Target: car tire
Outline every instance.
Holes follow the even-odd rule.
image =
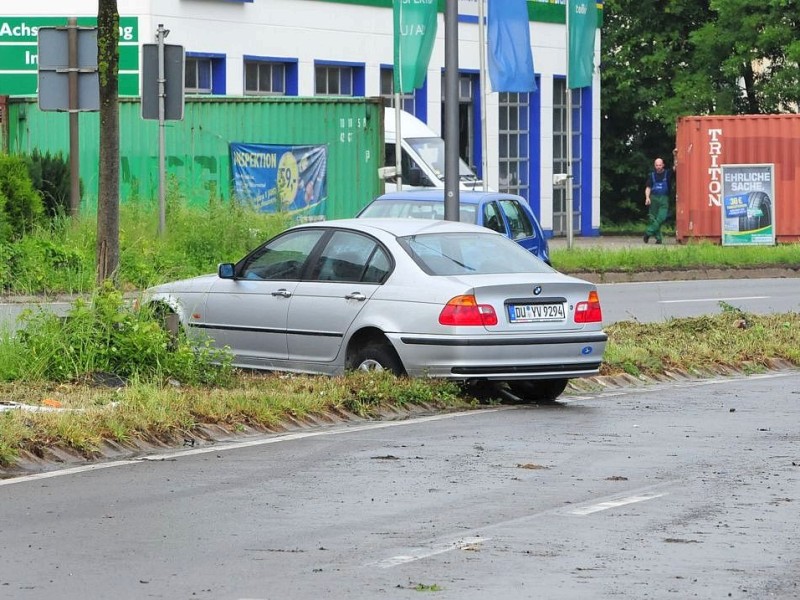
[[[509,390],[521,400],[527,402],[554,402],[566,388],[569,380],[565,378],[558,379],[524,380],[508,381]]]
[[[181,330],[181,325],[179,316],[172,310],[168,307],[164,305],[158,305],[155,309],[154,314],[163,330],[166,332],[168,340],[168,349],[174,351],[178,346],[180,342]]]
[[[380,343],[370,342],[359,348],[352,356],[349,362],[349,368],[353,370],[370,371],[389,371],[398,376],[404,375],[405,373],[402,363],[393,348],[388,343]]]

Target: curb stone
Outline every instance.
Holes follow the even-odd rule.
[[[159,460],[159,455],[163,455],[163,460],[169,460],[168,452],[187,447],[197,448],[269,435],[277,435],[311,429],[319,429],[350,423],[402,420],[412,417],[443,413],[449,410],[463,410],[471,405],[466,404],[446,410],[428,402],[413,405],[397,406],[384,405],[376,411],[375,417],[362,417],[338,406],[324,413],[299,417],[290,415],[283,421],[272,426],[262,428],[240,424],[235,428],[213,423],[200,424],[193,431],[177,431],[159,436],[152,435],[123,442],[104,440],[101,447],[87,456],[72,450],[56,447],[41,448],[35,453],[24,450],[13,468],[0,468],[0,479],[10,478],[117,460],[134,460],[138,459]],[[575,379],[571,380],[565,393],[578,395],[630,388],[689,382],[712,378],[746,376],[749,372],[713,364],[705,372],[671,371],[653,376],[636,376],[626,373]],[[799,368],[785,359],[771,359],[768,368],[760,367],[764,371],[795,371]]]

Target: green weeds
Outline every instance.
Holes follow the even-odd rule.
[[[602,369],[603,374],[628,373],[634,375],[656,375],[669,371],[681,371],[700,374],[713,372],[715,368],[722,367],[746,373],[762,371],[770,367],[775,359],[782,359],[794,365],[800,365],[800,313],[761,315],[748,314],[732,307],[723,307],[723,312],[718,315],[669,320],[663,323],[642,324],[628,321],[616,323],[606,328],[609,338]]]
[[[158,236],[158,213],[156,205],[144,203],[130,203],[122,205],[120,216],[120,263],[116,279],[125,290],[141,289],[160,282],[213,272],[219,262],[238,260],[258,244],[286,228],[290,223],[286,215],[264,214],[233,203],[214,201],[203,207],[189,207],[174,198],[168,203],[166,235]],[[92,293],[95,275],[96,215],[88,212],[74,219],[62,216],[35,225],[19,239],[0,240],[0,288],[11,294],[70,293]]]
[[[0,356],[5,359],[0,365],[0,380],[72,382],[94,377],[164,381],[170,378],[189,384],[222,384],[230,378],[230,357],[207,344],[196,346],[183,339],[173,344],[154,311],[137,310],[125,303],[121,292],[108,285],[96,291],[88,300],[78,299],[66,317],[60,317],[44,309],[31,310],[21,316],[22,328],[16,336],[5,335],[0,341]]]
[[[800,244],[784,244],[777,246],[764,246],[738,247],[722,246],[706,242],[700,242],[683,245],[676,245],[621,248],[587,248],[555,249],[551,252],[553,264],[561,271],[578,274],[588,272],[596,273],[615,272],[626,272],[725,268],[759,268],[771,266],[797,268],[800,263]]]

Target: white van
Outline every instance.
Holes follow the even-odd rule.
[[[435,133],[424,123],[409,113],[401,110],[402,160],[402,190],[444,188],[445,150],[444,140]],[[394,108],[385,108],[384,120],[385,136],[385,166],[395,167],[396,141],[396,118]],[[459,158],[459,171],[460,189],[469,190],[482,190],[482,182],[463,160]],[[385,180],[385,192],[397,191],[396,179],[391,168],[381,172]]]

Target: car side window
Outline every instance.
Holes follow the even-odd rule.
[[[321,229],[296,231],[285,234],[263,246],[246,258],[239,273],[240,278],[255,280],[300,280],[304,265],[312,251],[326,230]]]
[[[377,283],[382,281],[389,268],[389,262],[384,250],[371,238],[354,232],[336,231],[328,241],[319,258],[317,265],[312,274],[311,279],[322,281],[349,282],[364,282]]]
[[[533,226],[529,218],[520,205],[516,200],[506,199],[500,200],[500,204],[509,224],[512,239],[529,238],[535,236]]]
[[[499,212],[499,208],[495,202],[489,202],[484,205],[483,210],[483,222],[484,226],[494,231],[505,234],[506,232],[502,217]]]

